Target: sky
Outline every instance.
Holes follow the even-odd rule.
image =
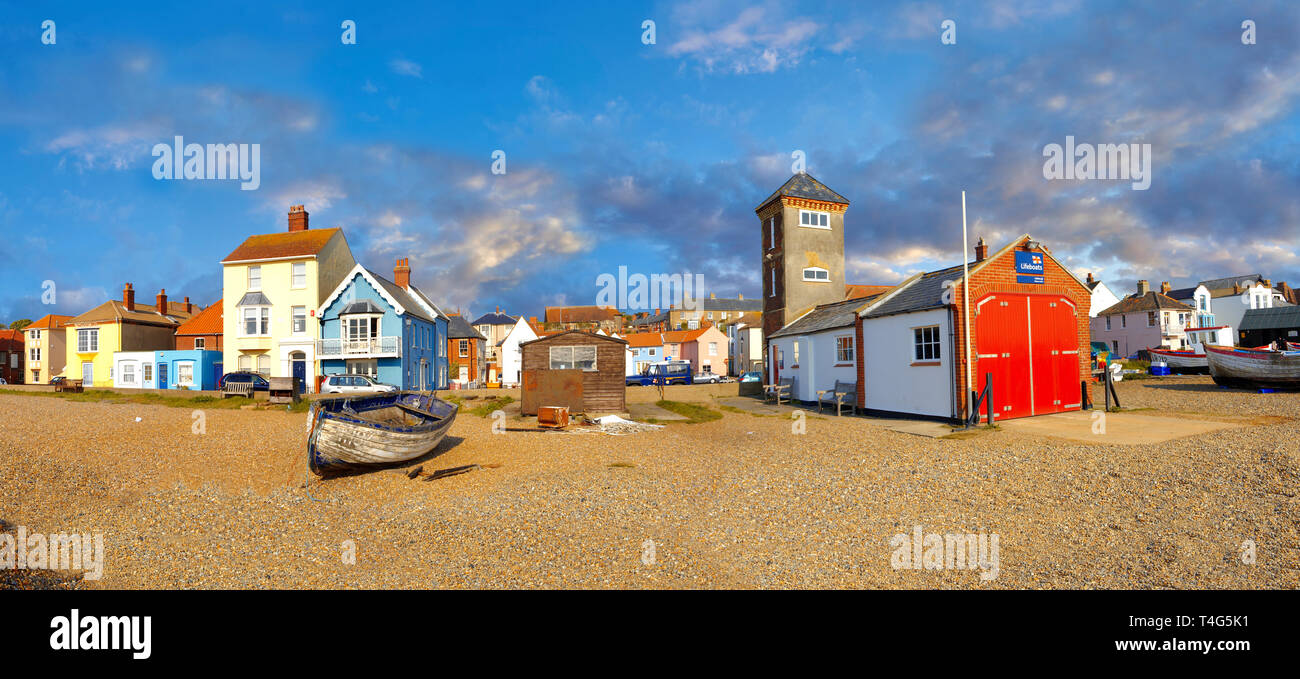
[[[221,298],[221,260],[250,235],[285,230],[288,206],[304,203],[314,228],[341,226],[358,262],[389,277],[397,257],[410,258],[413,282],[448,310],[542,316],[546,305],[595,303],[601,273],[702,273],[708,293],[760,296],[760,226],[753,209],[790,176],[799,151],[809,173],[851,201],[845,222],[847,283],[885,284],[961,262],[961,191],[966,191],[969,232],[996,247],[1030,232],[1079,275],[1093,272],[1121,294],[1141,279],[1189,286],[1200,280],[1252,273],[1300,286],[1300,2],[1116,2],[1065,0],[892,3],[888,2],[700,2],[333,3],[329,2],[180,3],[133,10],[117,3],[0,3],[0,321],[82,312],[120,294],[127,281],[147,300],[161,288],[205,306]],[[153,148],[179,135],[188,143],[260,145],[260,186],[242,191],[238,181],[155,179]],[[1069,137],[1079,143],[1151,145],[1150,187],[1135,191],[1129,181],[1044,178],[1044,149]],[[493,152],[505,153],[505,174],[493,174]],[[355,45],[342,42],[347,19],[355,23]],[[1243,44],[1245,20],[1254,22],[1254,44]],[[945,20],[955,26],[955,44],[942,41]],[[45,20],[54,21],[54,44],[43,42]],[[48,280],[55,284],[54,304],[42,303]]]

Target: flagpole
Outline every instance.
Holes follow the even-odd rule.
[[[963,268],[963,301],[964,309],[963,314],[964,328],[963,332],[966,370],[965,368],[967,392],[965,399],[966,407],[966,421],[970,422],[972,404],[971,397],[973,386],[971,379],[972,368],[971,364],[970,335],[969,275],[968,267],[969,255],[966,209],[966,194],[964,189],[961,194],[962,204],[963,246],[962,254]]]

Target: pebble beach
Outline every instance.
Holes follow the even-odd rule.
[[[206,410],[200,434],[191,409],[150,405],[79,402],[44,396],[0,394],[0,521],[38,532],[103,533],[105,553],[102,579],[72,581],[82,588],[1234,588],[1296,588],[1300,583],[1300,394],[1217,389],[1206,376],[1120,382],[1121,403],[1135,412],[1229,421],[1239,426],[1153,445],[1086,443],[997,429],[944,439],[886,430],[868,418],[808,415],[805,434],[793,433],[789,418],[722,410],[722,419],[623,435],[537,431],[530,420],[508,416],[505,433],[492,433],[492,419],[462,412],[434,456],[417,461],[428,471],[478,463],[483,469],[436,480],[411,479],[399,468],[305,482],[306,414],[274,410]],[[891,539],[920,526],[925,532],[997,534],[1000,552],[996,578],[980,578],[980,570],[894,568]],[[1253,564],[1241,559],[1247,540],[1255,546]]]

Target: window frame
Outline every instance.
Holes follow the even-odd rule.
[[[856,357],[856,353],[855,338],[851,335],[840,335],[835,337],[836,365],[854,364]]]
[[[262,288],[262,273],[260,265],[249,265],[246,271],[246,289],[250,292],[260,292]],[[256,272],[256,285],[254,285],[254,272]]]
[[[598,372],[598,351],[596,345],[561,345],[548,347],[548,370],[578,369],[587,372]],[[590,362],[590,367],[581,367],[586,361],[578,357],[578,350],[583,350],[584,355],[589,350],[591,355]],[[563,354],[566,350],[568,354],[567,363],[572,366],[568,368],[563,367],[566,362]],[[561,354],[557,360],[557,353]],[[558,362],[561,367],[556,367]]]
[[[910,354],[910,364],[915,365],[934,365],[942,362],[942,338],[941,327],[938,323],[933,325],[917,326],[911,328],[913,342]]]
[[[827,269],[820,267],[807,267],[802,270],[802,281],[809,282],[830,283],[829,271]],[[825,278],[810,277],[809,274],[811,272],[815,274],[820,273],[825,274]]]
[[[98,353],[98,328],[79,328],[77,331],[77,353]]]
[[[306,262],[290,262],[290,289],[305,289],[307,286],[307,266]],[[297,270],[301,266],[301,275],[302,281],[300,285],[297,280],[299,275]]]
[[[803,228],[811,228],[823,230],[831,230],[830,219],[831,213],[826,211],[803,209],[799,209],[799,226]],[[804,216],[807,215],[812,216],[810,223],[805,223]],[[825,225],[819,224],[824,217]]]

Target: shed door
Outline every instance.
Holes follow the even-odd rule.
[[[977,387],[982,390],[986,381],[986,373],[992,375],[995,418],[1004,419],[1072,410],[1080,408],[1080,396],[1076,310],[1066,298],[1058,296],[997,294],[987,297],[979,304],[975,324],[978,347]]]

